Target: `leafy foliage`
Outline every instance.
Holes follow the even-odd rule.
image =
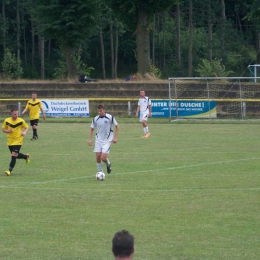
[[[70,46],[74,47],[78,45],[90,36],[93,31],[94,26],[95,22],[95,17],[98,11],[99,0],[92,1],[90,0],[79,0],[65,1],[59,0],[55,1],[51,0],[36,0],[36,4],[33,12],[37,18],[37,21],[44,35],[48,39],[57,39],[61,45],[67,44]]]
[[[199,73],[201,77],[226,77],[232,73],[232,71],[227,71],[225,70],[225,66],[221,64],[222,59],[217,59],[217,58],[213,60],[212,61],[211,65],[209,61],[205,59],[201,59],[201,64],[198,65],[199,68],[195,71]]]
[[[136,36],[136,44],[138,69],[138,73],[145,74],[149,69],[150,56],[149,41],[149,32],[152,28],[151,24],[153,16],[156,13],[164,11],[176,3],[176,0],[160,0],[162,1],[154,0],[145,1],[141,0],[111,0],[107,1],[111,4],[111,7],[121,20],[125,22]]]
[[[94,76],[99,77],[102,72],[100,33],[102,31],[104,46],[104,57],[107,74],[111,71],[111,57],[110,22],[113,21],[113,30],[114,40],[116,29],[118,34],[118,77],[123,77],[136,72],[139,59],[135,59],[136,45],[136,30],[138,19],[137,13],[140,7],[148,12],[148,22],[147,31],[151,31],[150,36],[150,46],[154,46],[154,64],[163,73],[162,77],[166,78],[170,76],[187,76],[189,32],[188,25],[189,18],[188,11],[189,1],[179,1],[180,13],[180,49],[181,63],[178,63],[176,54],[177,50],[176,11],[175,5],[178,1],[172,0],[110,0],[106,1],[100,0],[93,1],[89,0],[21,0],[18,7],[20,14],[20,44],[17,43],[17,9],[15,1],[3,0],[0,18],[0,50],[9,49],[11,53],[15,53],[18,45],[20,49],[21,66],[23,70],[23,77],[30,78],[39,78],[41,74],[41,59],[37,45],[38,38],[44,35],[45,43],[45,72],[46,78],[51,78],[59,69],[64,70],[57,60],[61,61],[65,44],[76,52],[81,48],[80,59],[83,63],[95,67]],[[240,75],[248,66],[250,62],[260,63],[260,54],[256,55],[259,49],[259,36],[260,2],[256,0],[239,0],[233,1],[225,0],[225,9],[226,19],[224,29],[224,41],[221,40],[222,30],[220,1],[196,0],[193,4],[193,49],[192,56],[194,71],[194,76],[198,74],[197,70],[201,69],[198,64],[202,65],[201,59],[209,59],[209,52],[212,51],[212,58],[222,58],[221,64],[225,66],[225,71],[234,71],[235,75]],[[209,38],[208,23],[210,17],[212,32],[211,46],[209,48]],[[4,58],[4,51],[0,51],[0,65]],[[167,10],[167,17],[165,18],[163,10]],[[152,54],[152,47],[149,53]],[[155,22],[153,27],[153,17]]]
[[[67,74],[67,70],[66,63],[65,61],[58,60],[58,65],[54,70],[54,72],[53,77],[59,79],[65,79]]]
[[[4,59],[2,63],[2,68],[6,75],[8,77],[12,79],[16,79],[20,78],[23,74],[23,70],[21,66],[21,60],[16,59],[15,55],[10,52],[8,48],[6,48],[4,54]]]
[[[82,61],[81,62],[80,55],[75,55],[73,59],[73,62],[76,69],[77,74],[79,75],[84,74],[89,77],[92,70],[94,70],[94,68],[90,66],[91,67],[86,66],[88,65],[86,64]]]
[[[245,18],[249,18],[247,19],[257,22],[259,22],[260,18],[260,2],[257,0],[253,0],[249,5],[248,3],[249,9],[249,10]]]
[[[178,1],[174,0],[159,0],[161,1],[155,0],[144,1],[142,0],[108,0],[108,2],[111,6],[114,11],[120,18],[122,20],[130,27],[134,28],[134,30],[136,26],[138,9],[142,9],[146,11],[150,17],[151,18],[153,14],[159,13],[174,5]]]
[[[84,74],[89,77],[92,70],[94,70],[94,68],[93,67],[89,67],[80,59],[80,55],[75,55],[73,58],[73,63],[75,68],[78,75]],[[58,65],[54,70],[54,72],[53,77],[59,79],[65,79],[67,75],[67,68],[65,60],[58,60]]]
[[[150,64],[149,68],[149,72],[155,76],[157,78],[161,78],[162,74],[162,73],[159,68],[158,68],[155,66],[151,64]]]

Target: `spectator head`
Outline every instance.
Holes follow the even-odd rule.
[[[112,240],[112,251],[115,257],[115,259],[125,258],[126,259],[132,259],[134,252],[134,237],[132,234],[125,230],[120,231],[116,232]]]

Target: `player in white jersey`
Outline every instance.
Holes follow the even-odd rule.
[[[150,135],[148,128],[147,121],[149,119],[147,118],[152,116],[152,110],[151,101],[149,97],[145,96],[145,92],[146,91],[142,90],[140,92],[140,98],[138,102],[138,106],[136,112],[136,117],[138,117],[139,110],[140,112],[140,117],[139,121],[142,122],[144,134],[146,134],[141,138],[148,138]]]
[[[105,112],[105,108],[101,103],[97,108],[98,115],[92,120],[89,136],[88,142],[89,146],[92,146],[92,136],[95,128],[97,128],[96,135],[95,145],[93,150],[96,154],[96,160],[98,171],[99,172],[103,172],[102,161],[106,164],[107,168],[108,175],[111,171],[111,164],[108,158],[108,153],[109,155],[111,143],[117,143],[117,141],[119,130],[119,126],[115,118],[111,115]],[[114,132],[114,126],[115,128],[115,135]]]

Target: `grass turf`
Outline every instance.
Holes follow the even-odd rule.
[[[120,125],[119,142],[113,145],[109,157],[112,164],[112,172],[103,182],[95,180],[96,167],[95,155],[87,143],[91,119],[83,119],[76,123],[65,122],[55,123],[55,119],[40,123],[38,128],[39,140],[31,141],[31,129],[25,139],[21,152],[31,154],[31,163],[27,166],[24,160],[18,160],[10,178],[4,175],[4,171],[8,169],[10,157],[5,134],[0,135],[1,168],[0,183],[1,198],[0,203],[0,232],[2,236],[0,247],[0,259],[113,259],[111,251],[111,240],[115,232],[125,228],[135,235],[135,252],[134,259],[144,260],[197,259],[258,259],[260,252],[260,203],[260,188],[259,165],[260,153],[259,124],[202,124],[156,123],[155,119],[149,121],[151,136],[147,139],[142,139],[143,132],[141,126],[132,120],[117,118]]]

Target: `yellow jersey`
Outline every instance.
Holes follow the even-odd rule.
[[[7,145],[9,146],[22,145],[23,143],[23,137],[21,134],[23,130],[23,129],[27,129],[28,127],[27,123],[22,119],[18,117],[16,120],[13,120],[12,117],[5,119],[2,125],[2,129],[7,129],[5,130],[12,129],[12,132],[8,133],[6,133],[7,135]]]
[[[39,111],[41,107],[42,109],[42,104],[40,100],[38,99],[37,98],[34,102],[32,99],[27,102],[26,109],[30,110],[29,111],[29,116],[31,121],[32,120],[39,119],[40,115]]]

